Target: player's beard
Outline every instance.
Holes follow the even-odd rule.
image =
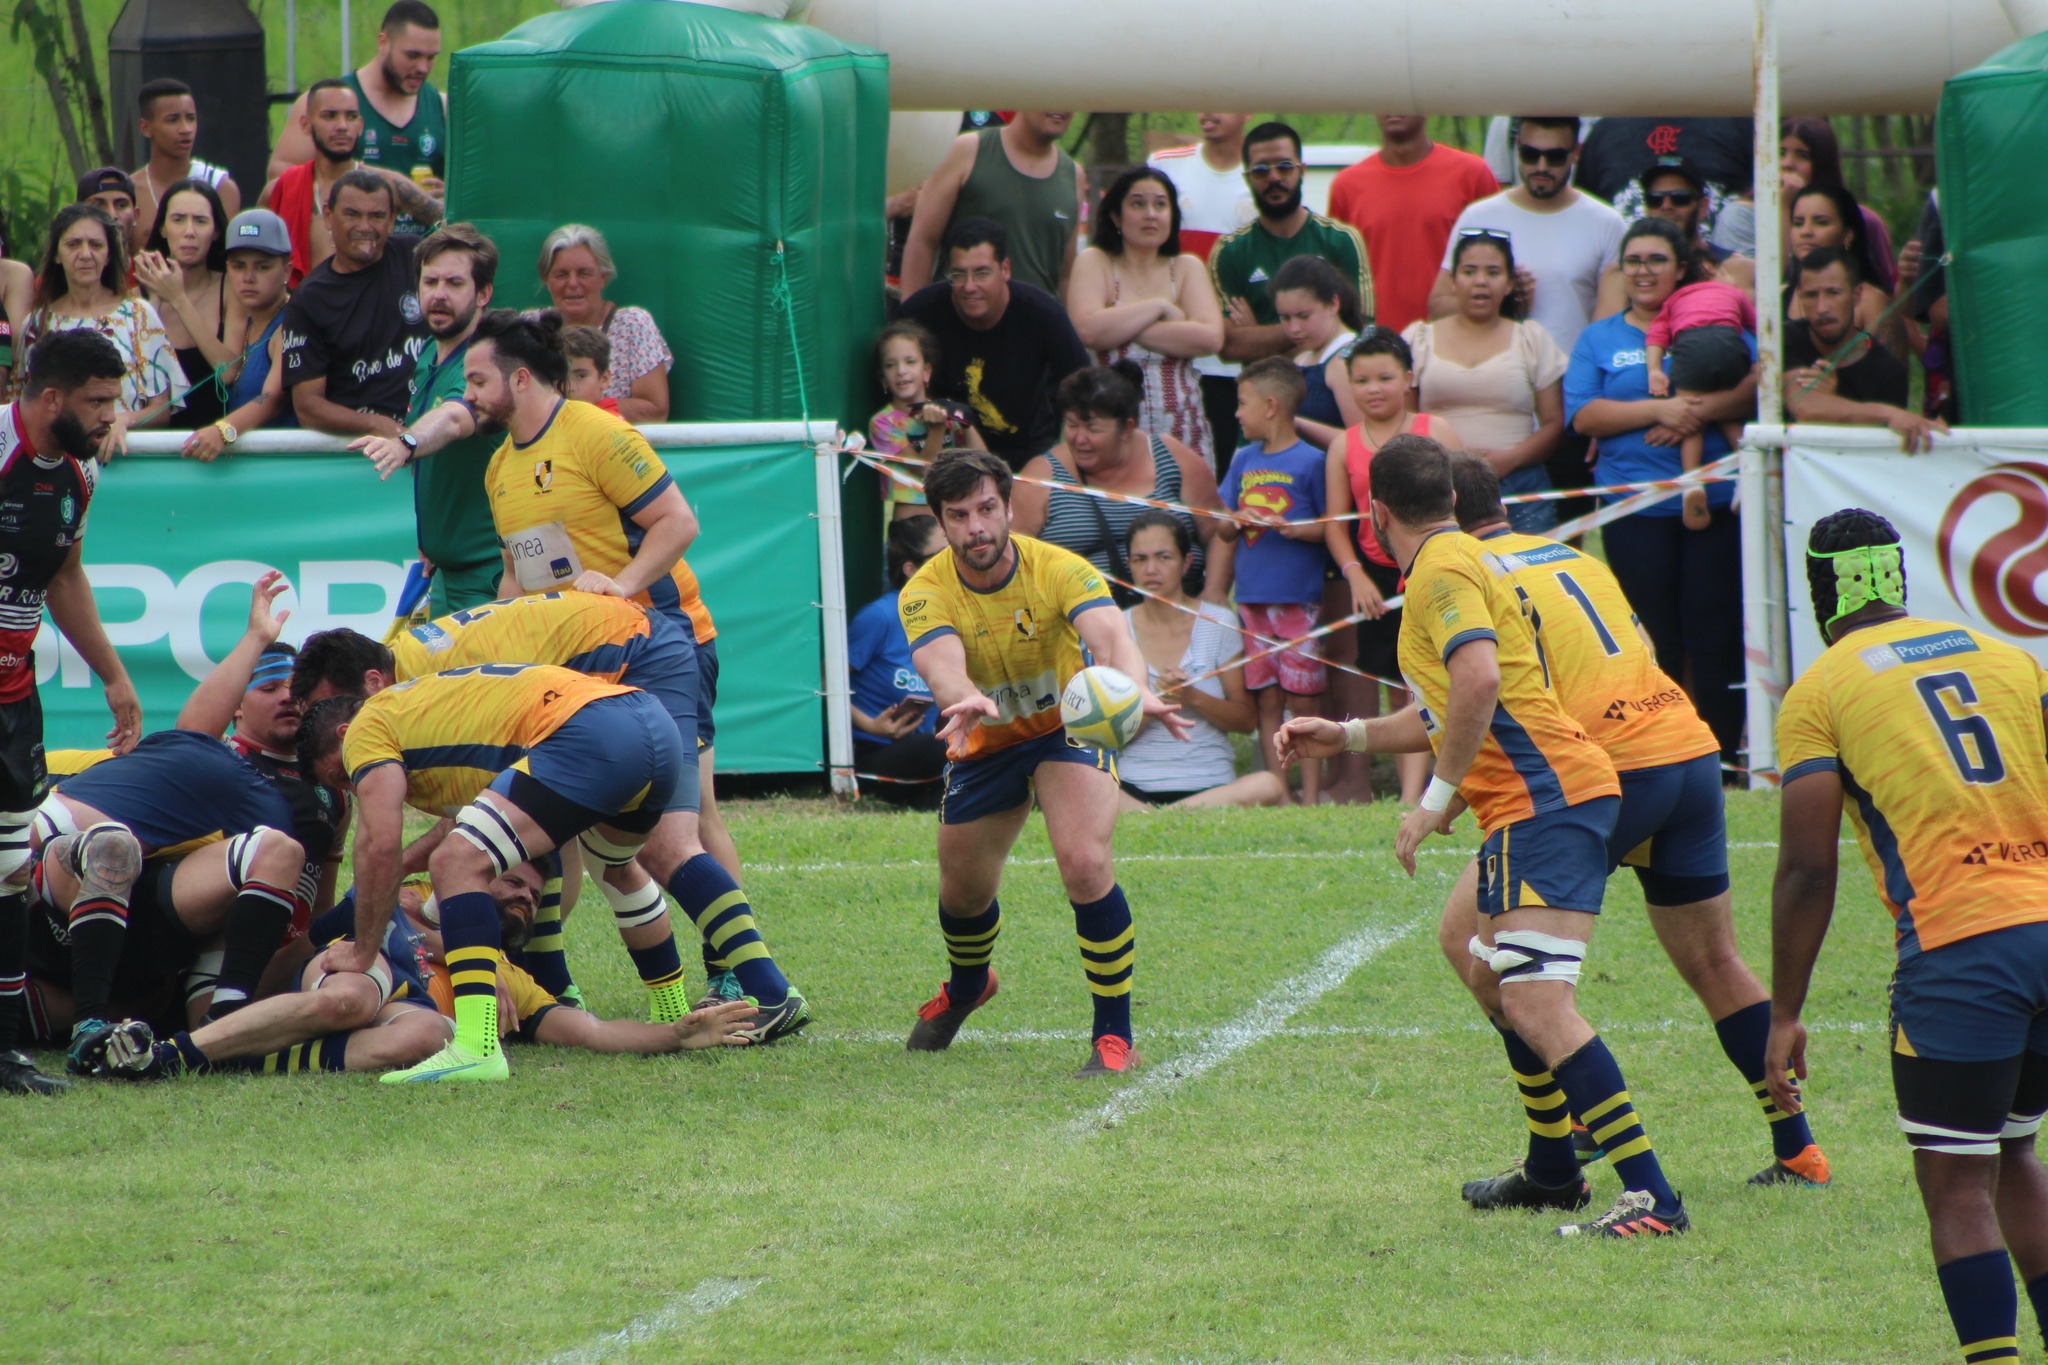
[[[960,556],[975,572],[987,572],[1000,562],[1007,544],[1007,537],[998,537],[985,544],[971,545],[960,552]]]
[[[60,448],[76,459],[82,461],[95,457],[98,442],[78,418],[67,411],[54,419],[51,426],[52,434]]]

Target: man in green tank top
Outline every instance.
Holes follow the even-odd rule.
[[[438,220],[438,201],[444,200],[448,135],[445,95],[427,79],[443,45],[437,14],[421,0],[395,0],[382,18],[375,59],[342,78],[357,92],[364,129],[355,155],[364,165],[411,180],[426,193],[402,200],[392,235],[423,237]],[[270,172],[272,178],[312,158],[314,148],[300,125],[304,96],[289,113],[272,157]]]
[[[974,219],[991,219],[1005,229],[1013,279],[1032,284],[1058,298],[1074,256],[1085,186],[1083,172],[1057,141],[1070,124],[1072,113],[1021,111],[1007,124],[961,135],[919,193],[905,250],[901,277],[906,295],[934,280],[939,266],[939,245],[954,224]]]

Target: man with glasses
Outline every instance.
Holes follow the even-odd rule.
[[[1303,166],[1299,133],[1285,123],[1269,122],[1254,127],[1245,137],[1242,156],[1257,219],[1220,240],[1209,257],[1212,278],[1225,310],[1226,330],[1222,358],[1243,361],[1284,354],[1293,349],[1282,331],[1268,284],[1284,262],[1298,255],[1317,255],[1330,263],[1357,294],[1362,316],[1370,322],[1376,312],[1372,276],[1365,243],[1356,229],[1309,210],[1302,202]]]
[[[1058,299],[1041,288],[1012,278],[1006,230],[991,219],[973,218],[953,225],[946,239],[944,278],[911,294],[901,305],[900,316],[925,325],[938,339],[931,393],[968,406],[988,448],[1016,469],[1055,446],[1061,434],[1053,397],[1061,379],[1093,363]]]
[[[1504,192],[1470,205],[1458,217],[1428,304],[1431,318],[1450,316],[1457,308],[1451,273],[1452,256],[1461,237],[1487,231],[1507,235],[1517,268],[1517,289],[1525,304],[1527,320],[1540,324],[1567,355],[1592,317],[1602,277],[1617,261],[1625,223],[1612,207],[1570,185],[1578,149],[1579,119],[1525,116],[1514,121],[1513,135],[1519,183]],[[1588,441],[1567,427],[1565,438],[1545,463],[1554,488],[1586,487],[1593,477],[1587,461]],[[1574,500],[1558,505],[1559,518],[1570,519],[1590,509],[1591,503]]]

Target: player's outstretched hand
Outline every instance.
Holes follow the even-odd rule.
[[[1337,756],[1344,751],[1344,730],[1339,722],[1319,717],[1297,717],[1284,722],[1275,734],[1274,745],[1278,761],[1284,766],[1303,761],[1318,760]]]
[[[291,587],[282,571],[270,570],[259,576],[253,585],[248,624],[248,634],[261,638],[266,647],[277,640],[291,613],[289,609],[279,612],[273,610],[276,600]]]
[[[358,943],[352,939],[342,939],[324,949],[315,962],[327,974],[346,973],[368,973],[375,964],[378,952],[372,947]]]
[[[594,569],[585,569],[578,576],[572,585],[573,590],[596,595],[609,595],[623,598],[629,596],[613,578]]]
[[[1795,1114],[1802,1111],[1801,1084],[1808,1075],[1806,1059],[1807,1030],[1800,1020],[1773,1020],[1767,1044],[1766,1073],[1769,1094],[1774,1104],[1784,1113]]]
[[[1143,714],[1156,720],[1178,741],[1188,741],[1194,729],[1194,719],[1183,714],[1179,706],[1164,701],[1148,687],[1143,687],[1141,697],[1141,707]]]
[[[673,1025],[681,1048],[685,1050],[703,1049],[718,1046],[749,1046],[751,1041],[744,1032],[755,1020],[759,1012],[754,1005],[744,999],[691,1011]]]
[[[118,756],[131,750],[141,737],[142,710],[136,690],[131,681],[124,680],[106,685],[104,696],[114,722],[106,736],[108,747]]]
[[[1417,871],[1416,854],[1422,843],[1430,835],[1438,832],[1442,814],[1418,806],[1405,814],[1395,840],[1395,853],[1402,866],[1412,878]]]
[[[998,719],[1000,712],[994,701],[978,691],[963,700],[943,709],[944,723],[937,731],[935,736],[946,743],[949,757],[960,758],[965,756],[968,737],[976,727],[985,721]]]
[[[363,436],[349,443],[348,449],[360,452],[372,462],[382,480],[388,479],[391,474],[411,461],[414,452],[394,436]]]

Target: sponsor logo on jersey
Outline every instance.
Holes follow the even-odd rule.
[[[403,295],[400,301],[400,313],[408,325],[417,325],[424,315],[417,294],[409,291]]]
[[[1036,638],[1037,629],[1033,615],[1029,608],[1018,608],[1013,616],[1014,624],[1019,635],[1028,640]]]
[[[2048,862],[2048,840],[2035,839],[2028,841],[1981,841],[1960,860],[1963,866],[1984,866],[1993,862],[2017,864],[2022,863]]]
[[[12,553],[0,553],[0,579],[7,579],[12,578],[19,568],[19,557]]]
[[[437,144],[437,140],[432,133],[424,133],[419,140],[418,149],[422,156],[430,157],[434,154]]]
[[[551,487],[552,479],[552,459],[547,459],[536,462],[533,475],[535,486],[539,489],[545,491]]]

